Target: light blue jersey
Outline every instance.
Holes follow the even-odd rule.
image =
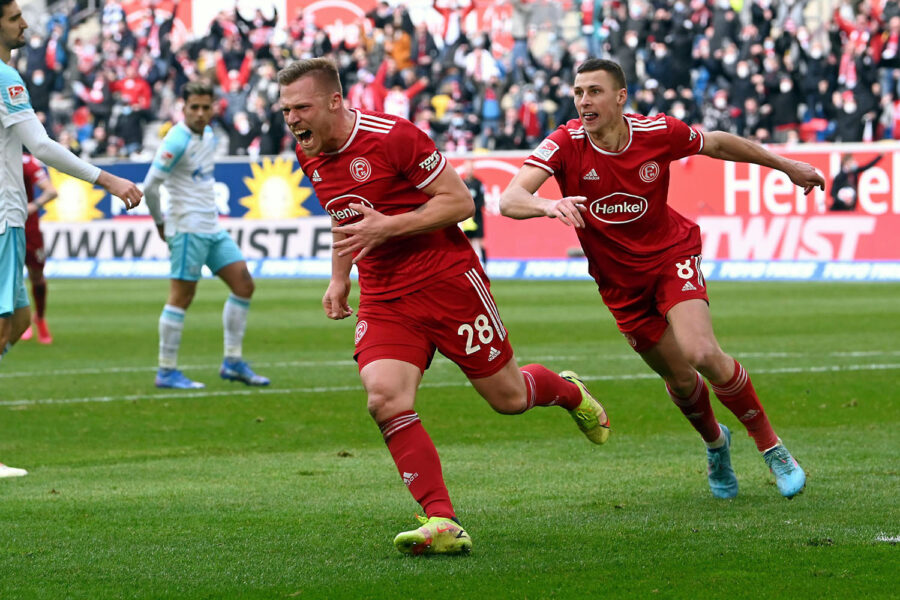
[[[160,217],[158,187],[161,182],[168,190],[168,210],[165,220],[167,237],[179,233],[215,233],[222,229],[219,224],[214,192],[214,157],[216,142],[211,126],[207,126],[202,135],[195,134],[183,123],[178,123],[170,129],[158,150],[144,181],[147,204],[158,224]]]
[[[4,233],[8,227],[24,227],[27,216],[27,198],[23,179],[22,160],[22,145],[18,138],[11,133],[10,128],[17,123],[34,116],[26,86],[18,72],[7,64],[0,62],[0,234]]]

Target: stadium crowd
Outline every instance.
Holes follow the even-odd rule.
[[[407,117],[428,133],[444,152],[530,149],[557,125],[577,116],[571,98],[572,67],[590,55],[614,59],[623,66],[628,80],[630,110],[650,115],[661,111],[708,130],[724,130],[764,143],[823,141],[857,142],[900,138],[900,0],[838,0],[832,13],[821,16],[821,3],[809,7],[809,0],[652,0],[557,2],[538,0],[497,0],[511,6],[511,48],[500,49],[487,31],[464,29],[473,0],[433,0],[444,27],[414,22],[404,4],[381,2],[356,25],[354,34],[335,39],[307,13],[286,16],[286,27],[279,27],[277,11],[244,14],[235,7],[219,12],[203,37],[193,37],[178,45],[173,42],[174,13],[149,9],[143,21],[129,27],[120,0],[105,0],[91,28],[80,22],[73,31],[70,11],[54,12],[32,27],[28,45],[18,53],[16,66],[28,82],[32,104],[54,138],[84,157],[149,157],[150,146],[170,124],[181,119],[179,93],[184,83],[204,77],[216,86],[218,102],[215,126],[223,134],[222,154],[275,155],[293,149],[278,104],[277,71],[293,59],[329,55],[337,61],[349,105]],[[563,27],[574,19],[579,28]]]

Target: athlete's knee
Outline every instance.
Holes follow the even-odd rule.
[[[386,382],[370,382],[367,386],[367,408],[371,416],[376,422],[380,422],[401,412],[412,409],[413,404],[413,400],[408,398],[393,386]]]
[[[712,340],[700,340],[692,343],[690,347],[684,349],[685,356],[692,367],[703,373],[715,370],[722,361],[724,353],[714,339]]]
[[[681,373],[677,373],[664,377],[668,389],[677,396],[681,398],[687,398],[694,392],[697,382],[697,372],[693,369],[689,369]]]
[[[237,296],[243,298],[251,298],[255,290],[255,284],[252,278],[242,279],[242,280],[232,288],[232,292]]]

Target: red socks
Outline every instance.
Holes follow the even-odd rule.
[[[720,385],[712,384],[712,389],[718,398],[745,426],[761,452],[773,447],[778,443],[778,439],[764,411],[747,373],[741,364],[735,359],[735,369],[732,378],[728,381]]]
[[[579,387],[564,379],[554,372],[539,364],[530,364],[520,368],[524,378],[526,386],[527,410],[537,406],[560,406],[568,410],[572,410],[578,407],[583,399]]]
[[[47,286],[46,282],[42,283],[37,283],[32,285],[32,291],[35,302],[35,311],[36,317],[42,319],[44,316],[46,308]]]
[[[711,407],[708,388],[698,372],[695,390],[686,398],[678,397],[667,384],[666,388],[671,398],[691,424],[700,434],[703,440],[708,443],[715,442],[721,434],[721,430]]]
[[[427,517],[441,517],[454,518],[455,514],[443,478],[439,456],[432,441],[422,425],[416,412],[409,410],[400,413],[378,425],[401,476],[415,500],[421,505]]]

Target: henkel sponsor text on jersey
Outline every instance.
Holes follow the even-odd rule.
[[[365,205],[387,216],[414,211],[431,198],[424,190],[447,168],[447,161],[427,135],[405,119],[381,113],[354,110],[354,126],[349,138],[338,151],[307,158],[299,149],[296,153],[303,172],[310,176],[319,203],[338,225],[347,225],[359,220],[362,215],[349,204]],[[357,264],[361,293],[365,296],[389,299],[417,290],[433,282],[458,275],[472,268],[480,268],[478,259],[465,236],[455,224],[444,228],[415,235],[392,238],[373,249]]]

